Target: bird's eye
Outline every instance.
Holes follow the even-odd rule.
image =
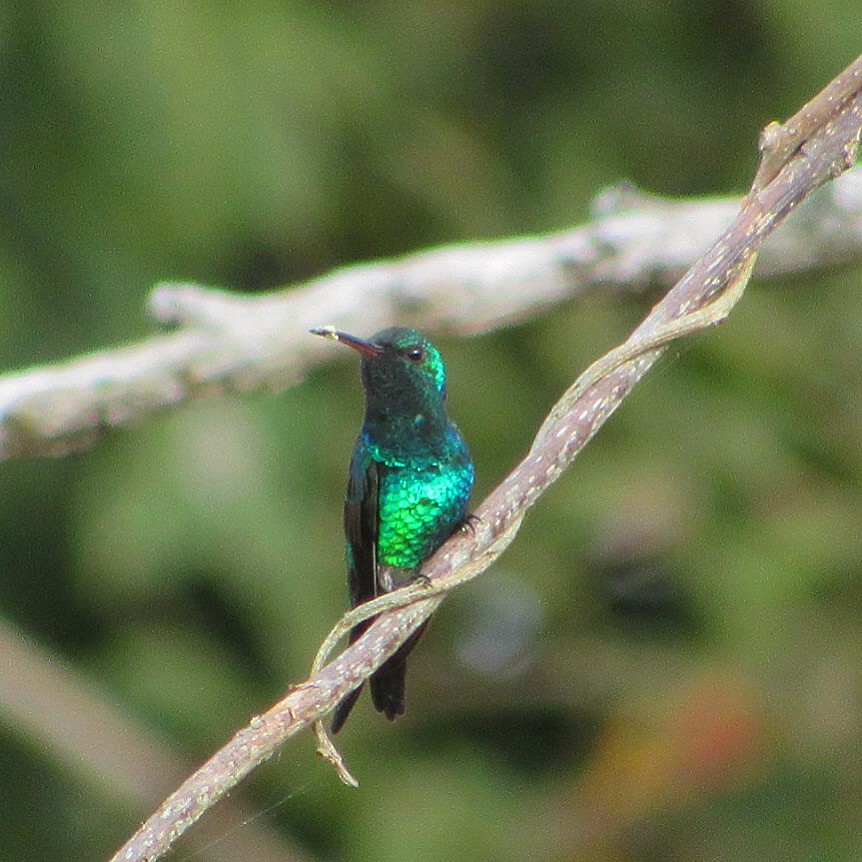
[[[424,360],[426,355],[424,349],[418,345],[414,347],[411,347],[406,350],[406,354],[407,358],[414,362],[420,362]]]

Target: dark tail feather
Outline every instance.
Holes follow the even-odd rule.
[[[410,637],[370,678],[370,687],[373,704],[378,711],[384,713],[389,720],[393,720],[405,711],[404,701],[407,658],[428,625],[427,620]],[[363,684],[342,699],[336,708],[330,730],[334,734],[339,733],[361,693]],[[353,643],[374,620],[370,620],[359,624],[351,631],[349,642]]]
[[[407,658],[426,628],[429,621],[425,621],[410,637],[393,656],[388,659],[370,678],[370,688],[373,704],[378,711],[384,713],[389,720],[393,720],[405,711],[404,699]]]

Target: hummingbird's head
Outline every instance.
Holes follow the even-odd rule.
[[[367,341],[329,327],[311,330],[313,333],[336,340],[356,350],[361,356],[361,375],[369,406],[384,411],[421,412],[441,407],[445,399],[445,367],[439,352],[428,340],[413,328],[393,327],[380,331]]]

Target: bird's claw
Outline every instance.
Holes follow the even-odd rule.
[[[476,526],[483,521],[480,517],[472,513],[465,516],[459,527],[462,532],[468,533],[472,536],[476,536]]]

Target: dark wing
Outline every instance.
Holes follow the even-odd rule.
[[[347,547],[348,583],[352,608],[374,597],[377,593],[377,575],[378,499],[379,465],[370,456],[361,440],[354,451],[350,466],[347,492],[344,509],[344,525]],[[331,728],[333,733],[337,733],[343,725],[362,690],[360,686],[342,700],[336,708]],[[349,639],[352,644],[374,620],[369,620],[354,626]]]
[[[377,592],[378,485],[379,465],[369,455],[366,448],[359,443],[351,461],[344,511],[344,527],[347,545],[348,583],[352,608],[376,596]],[[355,631],[350,638],[352,643],[360,634]],[[367,623],[361,625],[367,627]]]

